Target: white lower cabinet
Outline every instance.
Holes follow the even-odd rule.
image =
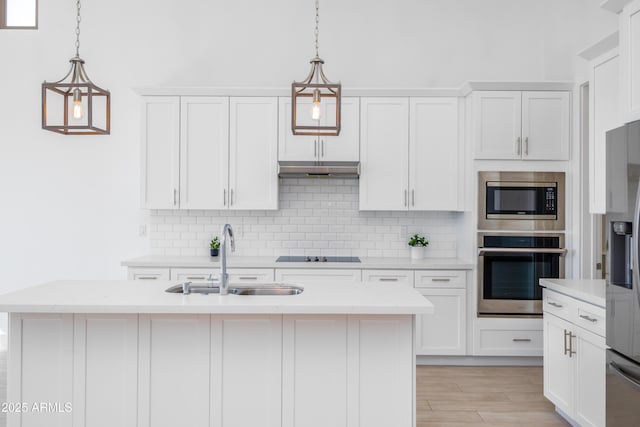
[[[466,349],[467,291],[464,271],[453,271],[439,270],[421,271],[414,271],[416,290],[426,297],[434,306],[434,314],[416,316],[416,355],[466,355]]]
[[[494,318],[477,318],[474,323],[474,332],[473,339],[474,345],[473,354],[477,356],[531,356],[538,357],[543,355],[543,327],[541,319],[516,319]]]
[[[365,282],[373,282],[392,283],[405,284],[411,286],[414,284],[414,275],[412,270],[362,270],[362,280]]]
[[[230,268],[227,270],[230,279],[230,283],[259,283],[272,282],[274,279],[274,269],[244,268]],[[205,281],[211,276],[215,279],[219,274],[219,268],[171,268],[171,280],[184,281]]]
[[[128,280],[170,280],[170,269],[161,267],[157,268],[149,267],[128,267]]]
[[[580,426],[601,427],[605,426],[605,353],[606,347],[603,329],[601,335],[597,334],[599,328],[597,316],[602,308],[566,297],[545,289],[544,334],[544,395],[562,411]],[[584,315],[596,321],[587,321],[591,324],[586,328],[578,325],[578,320],[584,320]],[[547,301],[555,302],[550,306],[557,310],[553,315],[547,308]],[[586,309],[591,315],[584,314]],[[556,314],[564,316],[559,318]]]
[[[413,324],[411,315],[388,315],[176,314],[32,314],[10,313],[11,342],[8,375],[8,402],[57,402],[71,405],[70,409],[53,412],[9,412],[7,426],[52,427],[84,426],[89,427],[237,427],[242,426],[303,427],[411,427],[415,425]]]
[[[275,269],[275,280],[278,282],[296,283],[301,284],[312,282],[313,283],[338,281],[357,282],[362,280],[362,273],[360,269]]]

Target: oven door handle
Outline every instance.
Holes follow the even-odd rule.
[[[609,365],[612,369],[612,373],[613,372],[627,381],[637,389],[640,390],[640,380],[634,377],[624,369],[616,364],[615,362],[610,362]]]
[[[526,253],[535,253],[558,254],[564,257],[567,253],[567,249],[563,248],[478,248],[478,255],[481,256],[492,253],[513,253],[517,254]]]

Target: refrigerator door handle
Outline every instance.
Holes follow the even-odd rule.
[[[639,253],[638,246],[635,245],[631,251],[633,254],[632,277],[632,286],[634,289],[639,305],[640,303],[640,293],[638,289],[640,282],[639,262],[638,257]],[[638,237],[638,228],[640,220],[640,180],[639,178],[636,196],[636,200],[634,214],[632,225],[632,244],[637,245],[640,241]]]
[[[615,362],[610,362],[609,365],[612,369],[613,372],[624,379],[637,389],[640,390],[640,379],[635,378],[633,377],[626,371],[622,368],[618,366]]]

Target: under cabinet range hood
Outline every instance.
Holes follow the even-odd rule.
[[[350,178],[355,179],[359,178],[360,168],[359,162],[339,161],[279,161],[279,165],[278,176],[284,178],[299,178],[314,177],[337,178]]]

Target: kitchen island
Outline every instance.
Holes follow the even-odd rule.
[[[172,294],[163,292],[176,281],[57,281],[0,296],[0,311],[9,312],[8,401],[20,404],[23,410],[9,411],[8,426],[191,426],[239,427],[250,426],[368,426],[415,427],[415,390],[414,315],[433,312],[431,303],[410,287],[375,283],[340,283],[306,284],[301,295],[271,296]],[[44,402],[49,410],[38,411]]]

